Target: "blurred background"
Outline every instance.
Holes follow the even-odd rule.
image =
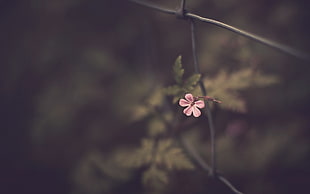
[[[194,72],[191,48],[189,22],[126,1],[88,0],[2,0],[0,6],[0,68],[1,154],[0,193],[43,193],[47,194],[86,193],[90,194],[105,193],[150,193],[141,180],[142,168],[124,170],[109,160],[117,149],[131,147],[139,147],[141,140],[150,134],[147,128],[151,115],[141,102],[161,92],[161,88],[174,84],[171,68],[177,56],[182,55],[186,76]],[[262,74],[274,77],[277,81],[272,84],[264,84],[260,87],[251,86],[247,78],[239,83],[248,83],[247,87],[233,88],[239,95],[233,99],[241,100],[242,108],[232,102],[232,108],[216,107],[215,118],[219,170],[238,188],[245,193],[309,193],[310,169],[310,119],[310,67],[308,63],[259,44],[228,31],[205,23],[197,23],[198,57],[206,85],[223,70],[228,74],[245,69],[258,71]],[[202,16],[213,18],[309,53],[310,47],[309,3],[305,0],[237,0],[187,0],[187,10]],[[180,170],[169,175],[169,181],[160,193],[232,193],[224,185],[208,178],[207,173],[198,168],[184,172]],[[209,134],[206,128],[206,119],[198,119],[196,124],[183,133],[207,162],[209,157]],[[159,101],[164,115],[166,106],[178,113],[182,122],[186,120],[177,106],[172,104],[170,97],[162,97]],[[172,9],[178,8],[179,1],[154,0],[150,2]],[[230,83],[228,77],[227,82],[223,79],[215,86],[220,89]],[[215,96],[223,101],[223,107],[226,101],[219,96]]]

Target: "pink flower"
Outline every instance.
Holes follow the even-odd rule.
[[[193,112],[193,116],[195,117],[199,117],[201,115],[201,111],[197,108],[204,108],[205,106],[205,105],[204,101],[200,100],[196,100],[193,96],[193,95],[189,93],[185,95],[185,99],[180,99],[179,101],[179,105],[183,107],[186,107],[183,112],[185,114],[188,116],[190,116]]]

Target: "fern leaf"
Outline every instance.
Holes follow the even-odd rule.
[[[171,139],[163,139],[165,140],[161,140],[158,142],[158,146],[156,152],[156,157],[155,162],[156,164],[165,166],[166,168],[170,170],[175,169],[192,169],[195,167],[194,166],[191,162],[185,155],[181,149],[173,145],[173,140]]]
[[[170,86],[166,88],[163,89],[165,90],[163,90],[166,95],[174,95],[172,96],[176,95],[180,95],[178,94],[183,93],[183,88],[181,86],[177,85],[174,85]]]
[[[223,96],[226,96],[221,98],[221,102],[222,101],[226,103],[221,103],[221,106],[223,109],[227,109],[236,112],[245,113],[247,110],[246,103],[244,99],[238,96],[233,93],[227,92],[228,93],[223,93]]]
[[[182,60],[181,62],[182,57],[180,56],[178,56],[173,67],[173,70],[174,78],[176,82],[176,84],[168,87],[163,90],[165,94],[173,96],[173,103],[175,104],[179,99],[183,97],[184,93],[188,92],[192,92],[197,84],[201,77],[201,74],[194,74],[189,77],[184,81],[183,82],[184,69],[182,66]]]
[[[280,80],[277,76],[267,75],[263,75],[259,72],[258,72],[254,74],[254,78],[255,78],[253,81],[255,86],[258,87],[263,87],[278,83],[280,82]]]
[[[176,82],[176,83],[180,84],[182,83],[182,79],[184,74],[184,70],[182,66],[182,56],[178,56],[176,60],[175,61],[175,65],[174,63],[173,70],[174,78]]]
[[[150,164],[152,159],[152,155],[154,147],[154,140],[152,139],[143,139],[142,142],[141,147],[136,149],[127,149],[121,150],[116,154],[115,155],[115,162],[119,164],[120,166],[130,168],[135,168],[142,167],[142,166]]]
[[[173,144],[173,140],[169,138],[167,139],[163,139],[158,142],[158,146],[157,151],[159,152],[163,152],[170,148]]]
[[[150,185],[154,187],[155,187],[161,184],[167,184],[168,182],[168,176],[166,172],[157,168],[155,165],[152,165],[149,169],[144,172],[143,175],[142,180],[145,185]]]
[[[181,170],[190,169],[194,169],[194,165],[192,163],[185,155],[180,148],[172,148],[168,150],[165,153],[163,159],[164,165],[169,169],[177,169]]]
[[[201,74],[193,74],[193,75],[186,79],[185,84],[184,82],[184,86],[185,90],[192,91],[197,84],[201,77]]]
[[[238,112],[246,112],[246,105],[245,101],[237,92],[247,89],[251,87],[258,87],[267,86],[278,82],[279,79],[275,76],[268,75],[264,75],[257,72],[250,68],[246,68],[229,74],[225,71],[219,72],[217,76],[213,78],[209,78],[204,80],[204,84],[208,90],[208,95],[217,98],[222,99],[220,100],[224,102],[221,105],[222,108]]]
[[[169,149],[172,145],[173,143],[172,139],[162,139],[164,140],[159,140],[156,150],[155,161],[156,164],[162,164],[163,162],[163,158],[164,154],[168,148]]]
[[[148,131],[149,135],[154,137],[155,136],[159,135],[165,132],[166,130],[165,124],[159,119],[156,118],[152,119],[149,123],[148,127]]]

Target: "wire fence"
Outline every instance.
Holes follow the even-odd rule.
[[[270,47],[284,53],[295,57],[302,60],[309,62],[310,58],[309,54],[293,48],[262,37],[245,31],[235,27],[213,19],[199,16],[199,15],[189,12],[185,9],[185,0],[181,0],[181,5],[179,9],[175,10],[173,10],[161,7],[145,1],[135,0],[130,0],[130,1],[135,3],[152,9],[163,13],[174,15],[179,19],[185,19],[183,20],[189,19],[196,20],[214,25],[220,27],[238,34]]]
[[[308,54],[306,53],[290,47],[256,35],[224,23],[213,19],[202,17],[193,13],[188,12],[185,8],[186,6],[186,0],[181,0],[179,8],[175,10],[168,9],[151,3],[146,1],[134,0],[129,0],[132,2],[145,7],[150,8],[156,11],[161,12],[166,14],[175,15],[177,19],[186,20],[190,22],[190,25],[192,53],[194,62],[195,73],[200,74],[199,62],[197,54],[197,49],[196,42],[197,38],[196,33],[196,21],[199,21],[211,24],[219,27],[233,32],[257,42],[279,51],[286,54],[297,58],[298,59],[309,62],[310,58]],[[217,179],[227,186],[234,193],[238,194],[242,194],[233,184],[224,177],[218,173],[217,169],[216,152],[215,133],[215,129],[211,111],[210,106],[208,102],[206,102],[205,111],[206,116],[207,114],[209,128],[210,132],[211,152],[211,160],[210,165],[206,163],[191,145],[185,139],[181,139],[182,146],[186,149],[187,153],[189,153],[191,157],[203,170],[207,171],[212,178]],[[206,88],[204,84],[200,79],[199,83],[198,83],[203,95],[206,96],[207,92]]]

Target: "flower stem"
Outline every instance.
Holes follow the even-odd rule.
[[[208,101],[212,101],[218,103],[222,103],[222,101],[218,100],[217,100],[214,98],[207,96],[199,96],[195,98],[198,99],[202,99]]]

